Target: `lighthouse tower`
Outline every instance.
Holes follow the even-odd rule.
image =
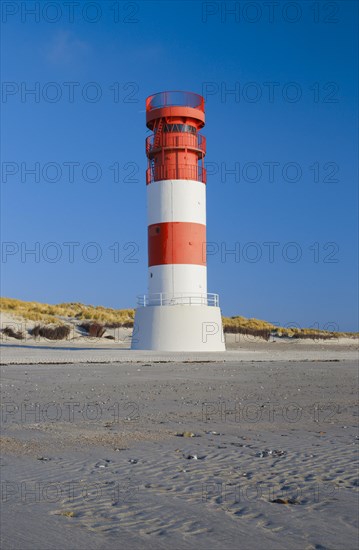
[[[153,133],[146,140],[146,151],[148,166],[146,174],[148,221],[148,295],[139,297],[132,340],[132,349],[175,351],[220,351],[225,349],[218,294],[207,294],[206,241],[206,173],[203,163],[206,150],[206,139],[198,132],[205,125],[204,98],[194,93],[176,91],[159,93],[146,98],[146,125]]]

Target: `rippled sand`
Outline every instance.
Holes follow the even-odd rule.
[[[319,550],[355,549],[357,541],[358,481],[357,476],[358,412],[356,400],[357,368],[353,361],[328,362],[190,363],[77,364],[61,365],[8,365],[2,367],[2,513],[3,549],[41,549],[163,548],[221,548]]]

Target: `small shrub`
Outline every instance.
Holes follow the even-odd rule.
[[[124,321],[126,322],[122,323],[122,327],[125,328],[133,328],[134,324],[134,321],[132,320],[128,320],[130,321]]]
[[[271,329],[259,329],[244,327],[236,325],[225,325],[224,328],[224,333],[229,333],[238,334],[249,335],[262,338],[268,341],[270,337],[271,333]]]
[[[293,338],[300,339],[320,339],[325,340],[332,339],[336,338],[336,335],[332,333],[333,334],[327,333],[319,333],[321,332],[315,333],[316,332],[310,333],[306,333],[302,331],[297,331],[299,332],[294,332],[293,337]]]
[[[114,329],[117,328],[133,328],[134,322],[134,320],[133,319],[122,322],[119,322],[105,323],[104,327]]]
[[[53,327],[36,325],[30,332],[32,336],[37,337],[43,337],[49,340],[60,340],[64,339],[68,337],[71,331],[70,327],[65,325]]]
[[[2,331],[4,334],[10,337],[20,340],[22,340],[24,337],[23,333],[20,331],[15,332],[12,328],[7,326]]]
[[[100,338],[103,336],[106,331],[105,327],[101,324],[97,323],[83,323],[79,326],[82,328],[87,332],[89,337],[95,337]]]

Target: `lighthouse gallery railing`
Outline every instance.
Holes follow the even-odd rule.
[[[138,296],[137,304],[141,307],[152,306],[189,305],[201,305],[219,307],[219,295],[212,293],[203,293],[205,294],[197,293],[154,293],[156,294],[142,295]]]

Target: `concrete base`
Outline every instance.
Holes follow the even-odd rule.
[[[136,308],[134,332],[133,330],[131,349],[136,350],[179,351],[189,352],[194,351],[225,351],[225,344],[220,307],[204,306],[176,305],[178,306],[153,306]]]

